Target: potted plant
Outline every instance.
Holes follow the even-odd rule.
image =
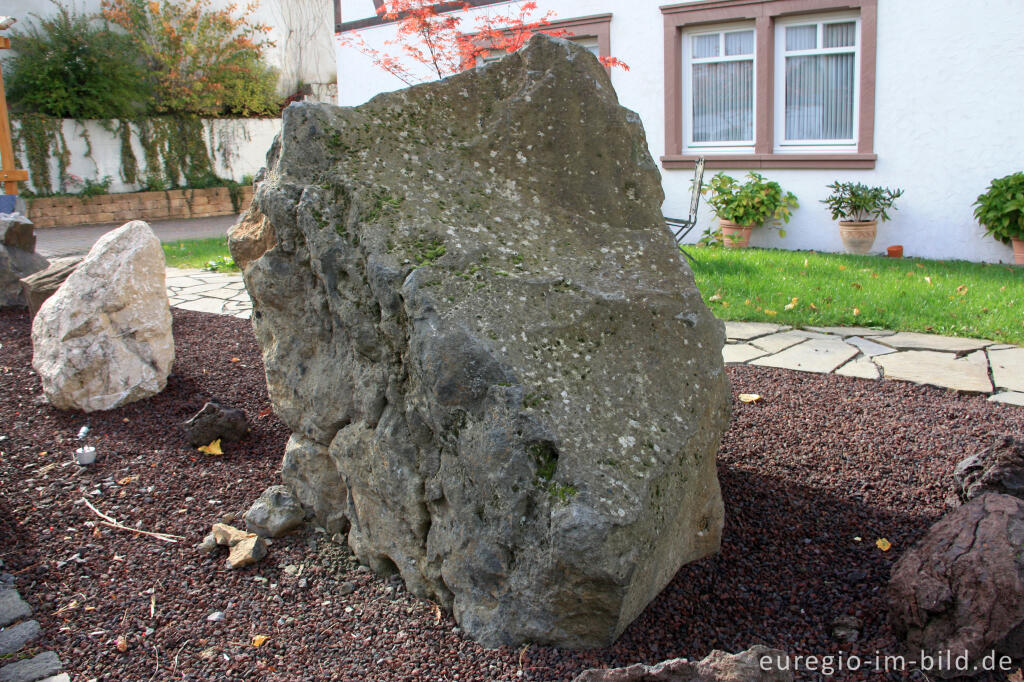
[[[903,190],[880,187],[870,187],[862,183],[836,182],[826,186],[833,191],[823,202],[831,211],[833,220],[838,220],[841,238],[847,251],[854,254],[865,254],[869,253],[877,234],[877,222],[889,220],[888,209],[894,209],[894,201],[903,194]]]
[[[724,246],[735,248],[747,247],[752,229],[767,222],[789,222],[793,209],[799,206],[796,196],[789,192],[784,192],[777,182],[767,180],[757,172],[750,172],[742,183],[723,173],[717,173],[701,191],[707,196],[707,201],[719,218]],[[785,230],[779,229],[780,236],[785,236]]]
[[[974,216],[985,229],[987,234],[1006,244],[1012,244],[1015,264],[1024,265],[1024,172],[1018,172],[992,181],[986,192],[978,197],[975,203]]]

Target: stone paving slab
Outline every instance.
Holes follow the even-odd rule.
[[[40,626],[38,622],[34,620],[28,620],[0,631],[0,656],[4,656],[15,652],[22,648],[25,644],[36,638],[40,632]]]
[[[1024,406],[1024,392],[1003,392],[1001,393],[993,394],[988,399],[988,401],[1020,406]]]
[[[922,384],[928,384],[965,392],[991,393],[994,389],[989,378],[987,357],[983,351],[976,351],[958,359],[955,354],[926,350],[910,350],[878,357],[874,360],[883,370],[885,378],[902,380]]]
[[[926,350],[956,352],[977,350],[994,343],[989,340],[985,340],[935,335],[911,332],[900,332],[895,334],[885,335],[883,344],[902,350]],[[881,336],[870,334],[864,334],[864,336]]]
[[[858,349],[837,338],[813,338],[788,348],[779,353],[754,360],[748,364],[820,373],[830,373],[858,354]]]
[[[42,679],[56,675],[62,671],[63,666],[57,654],[51,651],[37,655],[30,659],[23,659],[6,665],[0,668],[0,682],[37,682]]]
[[[988,350],[988,356],[994,382],[997,388],[1018,392],[1024,392],[1024,348],[1009,348],[1011,349]]]
[[[744,363],[767,354],[765,351],[748,344],[738,343],[740,344],[726,344],[723,348],[723,359],[726,364]]]
[[[26,617],[32,614],[31,609],[16,590],[12,589],[0,589],[0,627],[5,627]]]
[[[868,358],[858,358],[836,369],[834,373],[841,376],[869,379],[880,379],[880,369]]]
[[[886,336],[893,335],[897,332],[864,327],[818,327],[810,326],[805,329],[826,334],[844,337],[873,335],[871,336]]]
[[[744,340],[744,341],[769,334],[790,329],[792,327],[770,323],[748,322],[740,322],[726,321],[725,324],[727,338],[732,339]]]
[[[827,335],[815,332],[802,330],[791,330],[760,337],[750,341],[750,344],[768,353],[777,353],[789,347],[800,343],[809,338],[829,338]]]
[[[858,336],[854,336],[843,339],[848,343],[857,347],[865,357],[872,357],[897,352],[895,349]]]

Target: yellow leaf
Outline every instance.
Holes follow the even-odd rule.
[[[808,305],[811,310],[816,311],[818,310],[814,303],[809,303]]]
[[[881,551],[886,552],[891,549],[892,545],[886,538],[880,538],[876,540],[876,545]]]
[[[749,298],[745,300],[744,304],[748,306],[752,305],[751,304],[751,300]]]
[[[252,638],[252,647],[258,647],[262,646],[265,642],[269,640],[269,637],[265,635],[257,635]]]
[[[968,291],[968,287],[964,285],[961,285],[957,287],[956,291],[961,295],[965,295]]]
[[[761,396],[758,394],[739,394],[738,398],[741,402],[748,403],[755,403],[762,400]]]
[[[213,442],[206,446],[201,446],[196,449],[200,452],[211,455],[222,455],[223,453],[221,446],[221,439],[215,439]]]
[[[240,362],[240,358],[236,357],[231,358],[231,360],[232,363],[236,363]]]
[[[777,315],[777,311],[769,309],[764,309],[764,313],[770,316],[775,316]]]
[[[134,480],[135,476],[129,476],[121,479],[117,481],[118,485],[124,486],[130,483]]]
[[[729,304],[728,301],[722,301],[720,302],[722,307],[728,307]]]
[[[854,307],[852,312],[854,316],[858,316],[860,313],[860,312],[859,308]]]
[[[784,306],[785,311],[786,310],[791,310],[795,308],[797,304],[793,303],[789,303]]]
[[[844,265],[840,265],[839,268],[840,271],[842,271],[846,269],[846,266]]]

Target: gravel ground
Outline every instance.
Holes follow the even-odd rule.
[[[193,549],[216,519],[241,512],[276,476],[288,431],[269,410],[259,353],[246,320],[174,310],[177,361],[167,389],[155,398],[102,414],[62,413],[42,403],[38,380],[32,372],[28,316],[6,309],[0,317],[0,557],[45,629],[37,648],[57,650],[74,680],[223,679],[300,680],[567,680],[583,669],[684,656],[700,658],[714,648],[736,651],[760,642],[796,654],[895,653],[899,648],[885,621],[884,589],[892,562],[944,512],[949,476],[954,463],[998,433],[1024,434],[1024,410],[932,388],[743,366],[728,369],[735,393],[759,393],[760,403],[735,402],[733,423],[720,451],[719,470],[727,513],[722,553],[684,568],[613,647],[599,651],[573,652],[539,648],[485,650],[463,636],[449,616],[357,566],[345,548],[312,529],[274,541],[267,558],[252,568],[229,572],[220,553],[209,559]],[[201,455],[187,446],[178,425],[212,396],[245,409],[254,429],[248,440],[225,446],[224,456]],[[79,499],[83,498],[122,523],[185,537],[176,545],[105,526]],[[831,622],[847,614],[864,620],[861,639],[851,646],[832,639]],[[71,461],[81,426],[101,455],[96,465],[82,470]],[[882,536],[894,545],[887,553],[874,546]],[[338,588],[346,580],[356,589],[350,595]],[[226,614],[222,621],[207,620],[216,610]],[[269,638],[257,648],[252,639],[260,634]]]

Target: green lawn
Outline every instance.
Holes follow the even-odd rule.
[[[690,262],[698,285],[707,303],[721,320],[762,321],[801,326],[863,326],[990,339],[1006,343],[1024,344],[1024,267],[945,261],[761,249],[722,249],[685,246],[695,260]]]
[[[164,243],[163,247],[168,267],[187,268],[214,269],[218,271],[238,272],[238,269],[230,259],[226,238],[209,238],[197,240],[184,240]],[[214,263],[216,267],[210,265]]]

